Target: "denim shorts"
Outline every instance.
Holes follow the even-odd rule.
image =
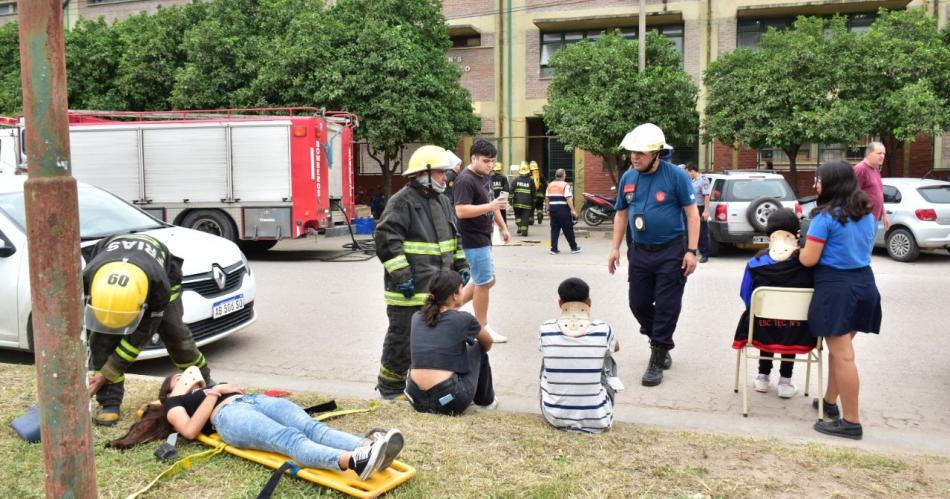
[[[463,248],[464,253],[466,258],[469,263],[472,275],[472,280],[475,285],[487,285],[494,279],[495,273],[492,251],[492,245],[476,248]]]

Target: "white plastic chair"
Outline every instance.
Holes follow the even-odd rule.
[[[742,385],[742,394],[743,402],[742,409],[744,418],[748,416],[748,398],[749,360],[757,360],[771,357],[762,357],[753,345],[754,319],[765,319],[807,321],[808,311],[814,290],[810,288],[762,287],[755,288],[751,298],[747,341],[744,347],[737,351],[737,359],[734,392],[739,392],[739,376],[743,357],[745,361],[745,380]],[[803,358],[795,357],[794,362],[803,362],[807,364],[804,392],[804,397],[809,395],[811,364],[818,364],[818,387],[820,392],[823,382],[822,339],[819,337],[815,347]],[[823,413],[823,397],[819,396],[818,416],[820,420]],[[775,360],[786,361],[776,355]]]

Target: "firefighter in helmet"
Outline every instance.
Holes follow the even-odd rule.
[[[537,216],[537,220],[539,224],[543,222],[545,193],[548,184],[542,176],[538,164],[532,160],[529,166],[532,180],[534,184],[535,192],[533,206]],[[533,224],[533,216],[532,218],[532,226]]]
[[[387,305],[388,327],[385,337],[378,376],[377,389],[384,399],[402,399],[410,360],[410,327],[412,315],[427,302],[429,281],[440,270],[454,270],[460,273],[464,284],[463,301],[471,300],[473,288],[469,283],[470,278],[469,265],[460,246],[453,205],[443,193],[447,186],[446,171],[451,168],[446,150],[435,145],[424,145],[414,152],[403,175],[410,178],[408,184],[390,198],[377,226],[375,236],[376,253],[384,267],[384,300]]]
[[[531,223],[531,215],[533,211],[534,199],[536,194],[534,181],[531,179],[529,166],[523,161],[518,171],[519,175],[512,181],[513,191],[512,206],[515,213],[515,217],[518,228],[518,235],[524,236],[528,236],[528,228]]]
[[[498,198],[501,192],[509,192],[509,182],[507,177],[503,173],[503,166],[501,163],[495,162],[492,168],[492,173],[490,177],[490,184],[493,194],[493,199]],[[502,219],[506,221],[507,210],[501,210]]]
[[[191,331],[183,321],[183,309],[181,299],[181,259],[172,254],[162,242],[146,234],[126,234],[106,238],[83,252],[88,264],[84,270],[83,279],[86,302],[84,313],[85,326],[89,337],[91,373],[89,393],[95,396],[99,405],[93,421],[99,425],[114,426],[120,418],[120,407],[124,394],[124,374],[150,340],[157,335],[163,342],[172,361],[182,371],[192,366],[199,367],[207,385],[213,385],[205,358],[196,345]]]

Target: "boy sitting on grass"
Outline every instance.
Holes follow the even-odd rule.
[[[613,417],[613,404],[615,393],[624,389],[617,375],[616,367],[611,354],[619,350],[619,345],[609,325],[602,321],[591,320],[589,286],[580,278],[568,278],[558,286],[561,315],[558,319],[545,322],[540,326],[539,347],[542,357],[542,366],[540,380],[541,411],[546,420],[555,427],[571,431],[586,433],[600,433],[611,428]]]

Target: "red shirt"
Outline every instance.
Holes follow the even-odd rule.
[[[866,193],[873,207],[873,213],[876,220],[881,220],[884,214],[883,203],[883,190],[881,174],[879,170],[869,165],[863,160],[855,166],[854,170],[857,177],[859,187]]]

